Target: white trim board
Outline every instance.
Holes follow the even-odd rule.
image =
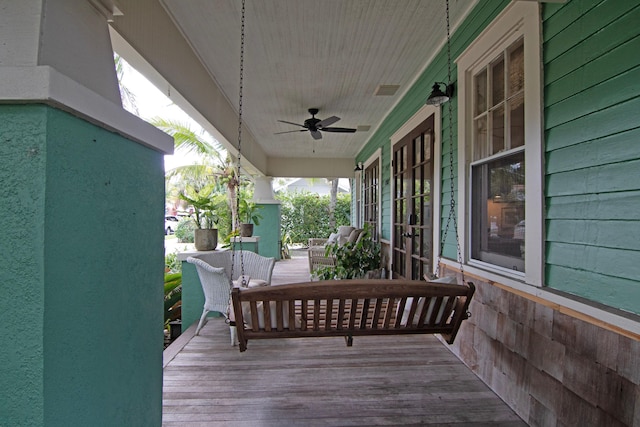
[[[173,138],[112,102],[87,88],[49,66],[29,66],[27,67],[0,67],[0,103],[8,104],[33,103],[41,103],[62,109],[110,131],[117,133],[140,144],[166,154],[172,154],[174,147]]]

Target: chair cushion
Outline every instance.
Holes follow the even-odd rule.
[[[266,281],[265,280],[255,279],[251,279],[249,282],[248,287],[251,288],[266,286],[268,285]]]
[[[328,245],[337,243],[338,239],[340,235],[339,233],[331,233],[328,239],[325,244]]]
[[[359,229],[355,228],[357,229],[352,230],[347,239],[348,242],[351,243],[355,243],[358,239],[361,234],[362,234],[363,230],[364,229]]]
[[[348,237],[350,234],[354,229],[354,227],[350,226],[341,226],[339,227],[338,228],[338,234],[341,236]]]
[[[246,285],[244,287],[252,288],[266,286],[269,284],[264,280],[252,278],[246,275],[244,277],[245,279],[245,283]],[[239,278],[233,281],[233,286],[236,287],[242,287],[242,278],[243,276],[240,276]]]

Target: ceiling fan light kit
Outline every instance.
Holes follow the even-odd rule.
[[[345,133],[355,133],[356,129],[352,128],[334,127],[330,126],[341,119],[335,115],[323,120],[316,118],[315,116],[320,110],[316,108],[310,108],[308,111],[312,117],[304,121],[304,124],[300,124],[283,120],[277,120],[280,122],[304,128],[305,129],[291,131],[279,132],[275,134],[281,134],[295,132],[302,132],[309,131],[313,139],[317,140],[322,138],[322,132]]]

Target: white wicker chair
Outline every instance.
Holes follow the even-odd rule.
[[[205,323],[207,315],[210,311],[217,311],[229,319],[229,310],[230,294],[232,285],[229,277],[233,274],[232,280],[236,280],[243,274],[250,277],[252,283],[259,282],[260,286],[270,286],[275,259],[264,257],[249,251],[236,252],[234,257],[232,250],[224,252],[214,252],[188,257],[186,261],[195,265],[205,297],[205,301],[202,314],[195,333],[197,336]],[[230,326],[231,344],[235,345],[237,341],[235,326]]]

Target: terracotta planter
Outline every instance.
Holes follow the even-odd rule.
[[[194,232],[194,238],[195,246],[196,250],[201,251],[213,250],[217,247],[218,239],[218,229],[195,229]]]
[[[246,223],[242,223],[244,224],[240,224],[240,233],[241,237],[252,237],[254,224]]]

